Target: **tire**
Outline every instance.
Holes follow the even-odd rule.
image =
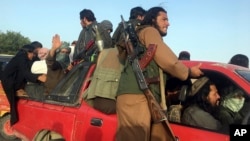
[[[7,114],[0,118],[0,132],[1,136],[7,140],[13,140],[17,138],[14,134],[14,133],[10,125],[10,114]]]
[[[59,134],[55,132],[47,130],[42,130],[40,131],[36,134],[34,140],[32,141],[65,141],[65,139]]]

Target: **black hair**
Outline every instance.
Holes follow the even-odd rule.
[[[38,41],[34,41],[29,45],[32,45],[35,49],[38,48],[42,48],[43,47],[42,43],[41,43]]]
[[[139,16],[144,16],[146,14],[146,10],[145,10],[141,7],[137,6],[139,7],[135,7],[130,10],[130,18],[128,19],[135,19]]]
[[[33,53],[33,52],[35,49],[35,47],[29,44],[25,44],[27,45],[22,46],[22,48],[20,48],[16,55],[18,56],[24,54]]]
[[[173,91],[180,90],[183,85],[191,86],[192,84],[191,80],[189,79],[183,81],[175,77],[171,77],[173,78],[169,78],[166,82],[165,89],[167,91]]]
[[[249,60],[247,56],[242,54],[237,54],[233,56],[230,61],[229,64],[239,65],[240,66],[247,67],[248,69],[249,65]]]
[[[84,19],[84,17],[89,21],[93,21],[91,22],[96,21],[95,15],[94,14],[91,10],[87,9],[83,9],[80,13],[80,19]]]
[[[78,42],[75,40],[73,41],[72,41],[71,45],[74,45]]]
[[[152,8],[151,8],[147,11],[145,16],[142,22],[141,21],[141,25],[154,25],[156,21],[156,19],[159,14],[159,12],[162,12],[167,13],[167,12],[164,8],[160,7],[154,7]]]
[[[181,51],[179,54],[179,55],[178,59],[181,60],[190,60],[190,53],[186,51]]]
[[[27,44],[28,45],[24,45],[20,50],[31,53],[33,53],[33,52],[35,49],[35,47],[31,45]]]
[[[202,87],[193,97],[193,102],[195,103],[201,108],[206,111],[210,113],[213,113],[214,111],[214,107],[208,102],[207,97],[209,95],[210,91],[210,87],[211,85],[215,85],[214,82],[213,82],[210,80],[208,80]]]

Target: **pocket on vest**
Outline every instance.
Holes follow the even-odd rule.
[[[98,68],[100,69],[96,70],[92,78],[88,91],[88,95],[89,95],[87,99],[93,98],[97,97],[95,96],[102,97],[116,100],[116,95],[119,82],[120,78],[120,72],[117,71],[112,69],[106,68]]]

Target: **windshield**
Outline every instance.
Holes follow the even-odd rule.
[[[246,80],[250,83],[250,70],[236,70],[237,73]]]

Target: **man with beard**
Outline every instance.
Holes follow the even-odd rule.
[[[152,141],[154,140],[161,141],[172,140],[167,135],[167,131],[166,131],[162,122],[152,124],[150,111],[147,100],[143,92],[139,87],[134,73],[132,67],[129,63],[127,58],[120,62],[125,62],[123,71],[122,71],[117,93],[117,99],[116,104],[118,121],[117,136],[117,141]],[[137,29],[137,34],[141,45],[140,48],[146,50],[150,44],[156,44],[157,46],[156,51],[153,58],[145,68],[144,70],[145,78],[159,77],[159,67],[165,72],[169,74],[182,80],[190,79],[188,78],[193,77],[198,77],[203,74],[199,68],[200,64],[197,65],[190,68],[187,67],[179,61],[177,57],[169,47],[164,42],[162,38],[167,35],[167,30],[169,23],[167,13],[162,7],[154,7],[149,9],[139,27]],[[149,87],[157,101],[157,103],[161,101],[160,95],[160,91],[159,82],[149,84]]]
[[[182,123],[194,126],[217,130],[221,129],[222,127],[221,123],[216,119],[214,115],[219,106],[220,95],[219,95],[216,87],[214,83],[206,77],[202,77],[194,82],[191,88],[191,92],[190,93],[191,97],[189,103],[190,101],[190,104],[184,111],[182,118]]]

